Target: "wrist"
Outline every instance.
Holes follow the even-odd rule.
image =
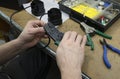
[[[18,38],[12,41],[16,42],[14,43],[16,44],[16,48],[17,48],[21,49],[19,50],[24,49],[24,45],[25,43],[19,39]]]
[[[62,79],[82,79],[81,72],[81,70],[74,69],[72,70],[66,70],[61,72]]]

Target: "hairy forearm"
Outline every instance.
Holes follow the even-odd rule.
[[[23,43],[22,45],[16,38],[15,40],[13,40],[9,42],[2,45],[0,45],[0,65],[6,62],[17,55],[19,52],[23,50],[22,47]]]
[[[73,71],[68,70],[68,71],[61,72],[61,75],[62,79],[82,79],[81,73],[82,72],[75,69],[71,70]]]

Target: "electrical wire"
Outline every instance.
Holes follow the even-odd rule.
[[[45,48],[49,46],[51,40],[49,36],[48,37],[48,43],[42,48]],[[40,16],[40,20],[41,20],[43,16],[47,14],[48,13],[44,13],[44,14]],[[41,47],[40,49],[42,49]]]
[[[21,32],[21,31],[17,29],[16,31],[16,27],[15,29],[12,18],[15,14],[21,11],[30,7],[32,6],[27,6],[29,7],[26,7],[20,10],[18,10],[12,13],[10,17],[10,21],[11,31],[10,29],[11,34],[14,34],[14,38],[11,39],[11,40],[17,37]]]
[[[40,21],[44,15],[47,15],[47,13],[44,13],[44,14],[40,16]]]
[[[12,17],[17,13],[21,11],[30,7],[32,6],[27,6],[29,7],[25,7],[24,9],[20,10],[18,10],[11,14],[10,19],[10,25],[13,26],[12,21]]]
[[[48,37],[48,43],[42,47],[41,47],[39,43],[36,45],[41,49],[43,49],[49,46],[50,42],[51,41],[49,35]]]

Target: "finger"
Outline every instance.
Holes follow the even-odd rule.
[[[33,26],[40,26],[38,27],[44,26],[45,23],[43,21],[39,20],[33,20],[28,22],[30,23],[29,24]]]
[[[38,24],[38,26],[42,27],[46,24],[44,22],[39,20],[39,22],[35,24]]]
[[[44,38],[48,38],[48,35],[44,35]]]
[[[81,43],[81,47],[84,47],[86,43],[87,39],[86,35],[84,35]]]
[[[82,36],[81,35],[77,35],[76,39],[76,43],[80,45],[82,40]]]
[[[70,40],[74,42],[76,40],[77,34],[76,32],[72,32],[70,36]]]
[[[45,33],[44,29],[42,28],[44,27],[39,27],[37,28],[32,28],[31,31],[33,32],[30,32],[36,34],[39,33]]]
[[[71,34],[71,31],[69,31],[65,33],[63,37],[62,41],[67,40],[68,40]]]

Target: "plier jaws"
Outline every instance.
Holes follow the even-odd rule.
[[[85,32],[91,34],[89,33],[94,33],[94,32],[99,35],[105,37],[103,38],[112,39],[112,37],[98,30],[97,30],[94,28],[90,26],[83,22],[80,22],[80,24],[84,27],[85,31]]]
[[[90,36],[90,33],[93,33],[95,29],[89,26],[85,23],[84,22],[80,22],[80,25],[84,28],[87,38],[87,45],[88,43],[90,47],[91,45],[91,50],[94,50],[94,45],[92,40]]]
[[[86,33],[92,33],[96,30],[95,29],[89,26],[85,23],[84,22],[80,22],[80,23],[84,28]]]
[[[103,60],[107,68],[110,69],[111,67],[111,65],[107,57],[107,48],[117,53],[118,54],[120,54],[120,50],[107,43],[105,39],[102,40],[104,41],[100,40],[101,45],[102,43],[103,49]]]
[[[91,46],[91,50],[94,50],[94,44],[91,37],[90,38],[90,34],[96,33],[97,34],[104,37],[105,38],[112,39],[112,37],[98,30],[97,30],[94,28],[88,25],[84,22],[80,22],[80,25],[83,26],[84,29],[87,37],[87,43],[91,45],[88,46]]]

